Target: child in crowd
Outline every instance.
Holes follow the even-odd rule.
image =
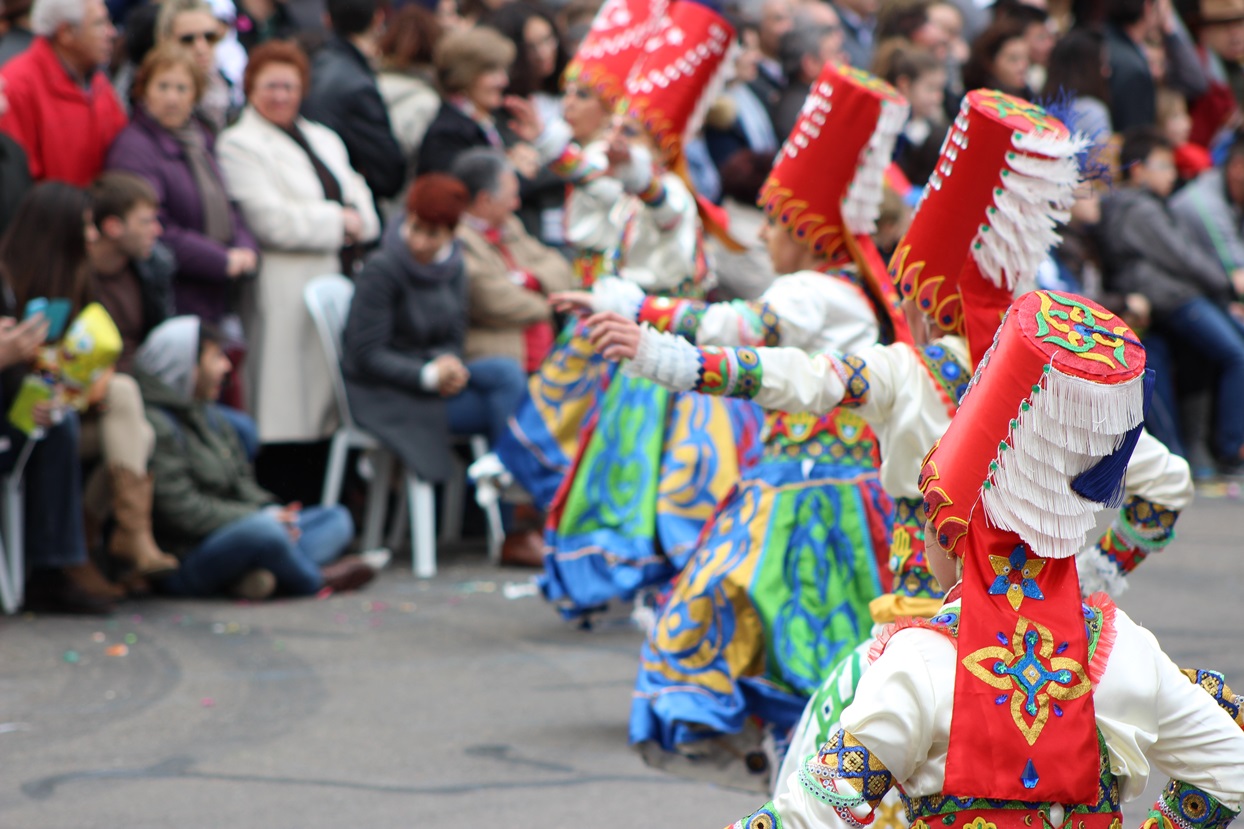
[[[895,87],[911,104],[911,114],[896,142],[894,160],[916,191],[916,198],[933,171],[948,125],[943,111],[947,76],[946,65],[927,49],[905,45],[900,42],[883,49],[876,60],[881,76]]]
[[[1191,142],[1190,138],[1193,124],[1189,112],[1186,98],[1175,90],[1162,86],[1157,93],[1157,126],[1163,135],[1173,148],[1175,162],[1180,182],[1186,182],[1213,166],[1210,154],[1206,148]]]

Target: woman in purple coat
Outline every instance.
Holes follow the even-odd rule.
[[[256,271],[258,246],[228,198],[213,151],[214,140],[209,130],[192,115],[206,84],[191,54],[173,45],[162,45],[148,53],[139,69],[131,91],[135,102],[133,118],[112,145],[106,163],[108,169],[124,170],[145,178],[155,189],[160,201],[160,220],[164,229],[162,240],[175,253],[179,267],[174,282],[174,302],[177,315],[194,314],[215,327],[231,328],[223,319],[233,313],[231,283]]]

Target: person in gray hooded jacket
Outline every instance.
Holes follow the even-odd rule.
[[[177,595],[208,596],[230,591],[243,598],[260,599],[277,592],[294,595],[314,594],[324,587],[340,590],[355,589],[373,578],[376,572],[358,556],[342,556],[353,538],[354,528],[349,514],[342,506],[301,508],[298,504],[283,505],[258,485],[234,429],[213,407],[231,365],[221,346],[221,337],[192,316],[180,316],[160,324],[149,335],[135,355],[135,374],[157,442],[151,463],[154,480],[153,521],[155,535],[162,548],[180,557],[182,567],[159,583],[162,590]]]

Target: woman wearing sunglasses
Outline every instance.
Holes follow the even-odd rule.
[[[162,5],[156,28],[157,44],[175,43],[190,52],[207,82],[195,113],[217,134],[234,119],[237,113],[231,86],[217,67],[215,49],[223,35],[223,25],[216,18],[210,6],[202,0],[169,0]]]

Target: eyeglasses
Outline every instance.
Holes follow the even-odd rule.
[[[200,32],[188,33],[181,35],[177,38],[178,42],[184,46],[189,46],[193,45],[195,41],[201,39],[210,45],[215,45],[220,41],[221,37],[220,33],[216,31],[208,31],[206,32]]]

